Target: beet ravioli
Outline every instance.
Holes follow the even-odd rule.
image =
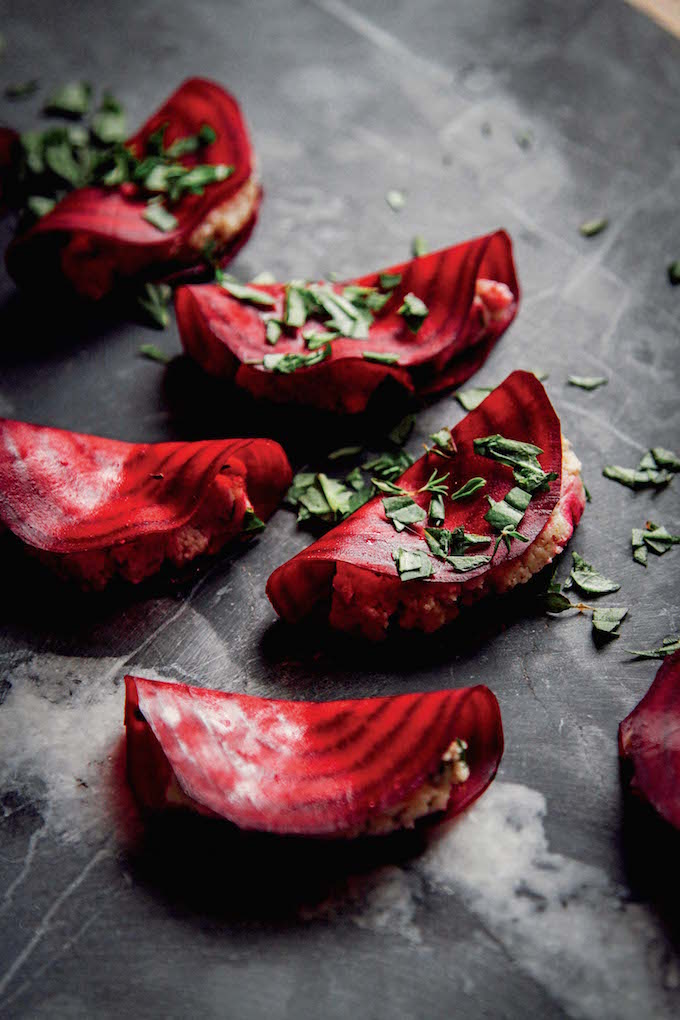
[[[16,238],[7,252],[8,271],[20,285],[52,278],[66,279],[78,294],[95,300],[106,296],[122,278],[157,279],[202,263],[207,246],[212,258],[224,260],[245,242],[255,222],[261,195],[254,169],[254,159],[246,126],[236,100],[216,83],[200,78],[188,79],[124,146],[115,146],[103,153],[99,166],[92,171],[93,184],[66,193],[53,210]]]
[[[621,757],[631,768],[631,790],[650,803],[663,818],[680,830],[680,651],[668,657],[661,666],[649,691],[619,727],[619,749]]]
[[[347,413],[362,412],[379,385],[390,378],[411,393],[430,394],[459,385],[478,369],[516,314],[519,294],[509,235],[501,231],[343,283],[293,281],[288,283],[241,285],[227,279],[216,283],[181,287],[176,294],[177,317],[184,348],[208,373],[230,379],[256,396],[280,402],[294,402]]]
[[[133,444],[14,421],[0,420],[0,522],[50,567],[88,587],[102,589],[116,574],[135,584],[157,572],[166,560],[178,568],[200,555],[216,553],[228,540],[257,532],[278,503],[292,476],[284,450],[276,443],[265,439],[238,439],[152,444]]]
[[[489,593],[502,593],[528,580],[562,552],[584,510],[585,498],[579,462],[561,433],[560,423],[541,383],[532,373],[514,372],[453,430],[443,429],[434,435],[431,449],[394,483],[375,482],[384,492],[271,574],[266,589],[277,614],[294,623],[316,612],[325,613],[332,627],[362,634],[375,641],[385,637],[390,622],[431,632],[458,616],[461,607]]]
[[[141,806],[154,812],[179,807],[226,819],[242,829],[309,836],[344,837],[385,833],[413,825],[418,819],[436,814],[454,815],[475,800],[493,780],[504,749],[499,703],[486,687],[331,702],[294,702],[225,693],[127,676],[125,713],[128,777]]]

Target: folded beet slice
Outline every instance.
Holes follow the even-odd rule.
[[[621,757],[632,766],[631,789],[649,802],[663,818],[680,830],[680,652],[676,652],[664,661],[647,693],[636,707],[619,725],[619,749]]]
[[[115,573],[115,564],[124,556],[145,558],[151,548],[156,570],[166,555],[185,561],[204,551],[213,551],[229,538],[246,530],[254,515],[264,519],[275,509],[292,475],[285,453],[277,443],[263,439],[238,439],[152,444],[134,444],[14,421],[0,419],[0,520],[22,543],[52,557],[51,565],[76,566],[79,575],[91,570]],[[131,580],[142,580],[133,563],[129,570]],[[112,557],[105,562],[93,554],[104,551]],[[162,543],[180,543],[169,552]]]
[[[269,578],[267,592],[278,614],[292,623],[323,607],[334,626],[376,638],[383,636],[390,617],[398,612],[402,626],[433,630],[457,615],[459,604],[493,591],[505,591],[545,566],[563,549],[583,511],[585,497],[578,463],[565,440],[564,451],[559,420],[540,381],[531,373],[515,372],[451,431],[458,452],[446,458],[429,451],[402,475],[395,485],[411,494],[423,517],[397,533],[384,507],[383,495],[375,497],[339,525],[276,570]],[[502,501],[515,484],[512,467],[474,452],[473,440],[496,434],[541,448],[540,468],[556,476],[545,489],[534,493],[516,529],[525,541],[515,538],[501,542],[489,562],[480,562],[475,569],[456,570],[449,562],[431,555],[424,532],[431,496],[429,491],[419,492],[435,471],[448,474],[446,489],[449,496],[474,478],[484,478],[486,485],[470,497],[453,500],[444,496],[445,529],[463,528],[466,534],[489,537],[489,544],[468,551],[489,555],[499,534],[485,518],[491,501]],[[425,558],[432,574],[425,579],[401,580],[394,557],[399,548]]]
[[[225,180],[206,185],[202,194],[185,193],[170,209],[178,224],[164,232],[145,219],[146,197],[130,182],[116,187],[86,187],[68,193],[51,212],[14,240],[7,253],[8,270],[20,285],[49,279],[51,273],[68,279],[78,293],[96,300],[106,295],[120,279],[130,277],[159,278],[201,263],[203,249],[212,240],[214,256],[228,257],[245,241],[255,221],[260,199],[260,189],[255,177],[253,154],[246,126],[235,98],[214,82],[194,77],[186,81],[125,145],[140,159],[145,155],[149,138],[165,124],[164,146],[168,147],[177,139],[198,134],[205,124],[213,128],[216,138],[197,152],[178,158],[187,168],[198,163],[233,166],[233,173]]]
[[[501,716],[495,696],[485,687],[330,702],[298,702],[266,699],[126,676],[126,716],[128,777],[142,806],[153,811],[179,806],[224,818],[243,829],[298,835],[344,836],[393,831],[439,809],[453,816],[475,800],[493,780],[503,751]]]
[[[328,286],[338,295],[348,286],[371,287],[392,297],[376,312],[366,340],[340,336],[333,340],[329,356],[315,365],[304,365],[289,373],[263,367],[265,355],[310,354],[304,334],[310,326],[285,328],[273,348],[266,340],[267,319],[285,317],[286,288],[285,284],[257,285],[272,304],[263,307],[234,297],[219,284],[190,285],[177,290],[176,301],[178,324],[185,349],[208,373],[229,378],[256,396],[282,402],[296,402],[348,413],[361,412],[379,385],[390,377],[410,392],[433,393],[462,383],[480,366],[516,314],[519,295],[510,239],[504,231],[498,232],[352,280]],[[399,310],[410,293],[424,302],[429,312],[415,333]],[[401,278],[390,292],[381,281],[386,275]],[[374,356],[394,356],[395,364],[371,360]]]

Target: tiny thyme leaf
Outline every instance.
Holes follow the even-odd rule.
[[[429,479],[417,492],[428,492],[439,493],[443,495],[448,495],[448,488],[445,483],[449,476],[449,472],[438,477],[436,468],[432,473]]]
[[[146,282],[137,300],[138,305],[142,308],[151,324],[161,329],[165,329],[169,321],[168,307],[172,296],[172,289],[166,284],[154,284]]]
[[[605,230],[609,223],[608,218],[596,218],[582,223],[578,230],[582,236],[588,238],[596,236]]]
[[[457,501],[468,498],[476,493],[486,485],[486,481],[483,477],[476,476],[468,480],[462,487],[450,494],[451,501]]]

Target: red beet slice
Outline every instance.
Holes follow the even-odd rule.
[[[649,690],[637,706],[619,725],[619,751],[622,758],[632,765],[631,789],[651,804],[661,816],[676,828],[680,830],[680,652],[676,652],[663,662]]]
[[[371,818],[402,803],[436,772],[446,750],[456,737],[467,741],[468,781],[453,786],[446,813],[453,816],[475,800],[493,780],[503,751],[501,716],[495,696],[485,687],[330,702],[293,702],[233,694],[126,676],[126,714],[128,777],[141,805],[155,811],[178,805],[225,818],[240,828],[286,834],[338,836],[362,829]]]
[[[126,144],[139,156],[143,155],[148,137],[166,122],[165,145],[170,145],[175,139],[197,133],[205,123],[215,128],[216,141],[181,160],[188,166],[198,163],[223,164],[235,167],[232,175],[224,181],[208,185],[202,195],[185,194],[171,209],[179,224],[172,230],[164,233],[145,220],[146,199],[129,183],[118,188],[88,187],[68,193],[51,212],[13,242],[6,255],[9,272],[19,284],[25,284],[60,270],[81,295],[96,299],[106,296],[119,279],[136,275],[152,279],[202,262],[201,250],[207,237],[201,241],[196,231],[224,203],[242,201],[249,207],[231,237],[222,237],[217,249],[226,257],[236,251],[248,236],[256,217],[261,194],[253,176],[253,155],[246,126],[236,100],[216,83],[200,78],[188,79]]]
[[[445,527],[451,530],[462,525],[466,532],[497,537],[483,517],[488,510],[487,495],[500,501],[514,485],[511,468],[475,453],[472,440],[498,433],[508,438],[535,444],[545,452],[538,458],[543,470],[558,475],[545,492],[534,494],[518,530],[529,542],[513,541],[509,551],[502,542],[491,563],[461,574],[441,560],[433,559],[434,572],[428,581],[399,583],[425,585],[429,590],[441,584],[465,584],[523,555],[545,526],[560,498],[562,459],[560,422],[541,383],[532,373],[514,372],[475,409],[451,430],[458,452],[447,460],[430,453],[423,456],[403,474],[396,484],[413,493],[426,483],[435,468],[439,473],[450,472],[450,491],[455,491],[472,477],[481,476],[488,481],[483,491],[458,503],[447,499]],[[288,621],[299,621],[330,596],[336,566],[341,563],[363,568],[391,582],[398,576],[392,553],[399,548],[428,552],[423,533],[424,521],[398,534],[383,512],[382,496],[377,496],[329,532],[274,571],[267,584],[267,593],[278,614]],[[414,496],[415,501],[427,511],[430,498],[429,492]],[[490,553],[493,546],[472,551]],[[576,522],[581,510],[574,508]]]
[[[402,277],[392,296],[376,317],[366,341],[341,337],[333,341],[331,356],[317,365],[302,367],[287,375],[248,362],[261,361],[265,353],[308,353],[301,329],[284,333],[273,349],[265,339],[266,315],[283,316],[286,285],[257,286],[275,299],[275,307],[262,309],[235,299],[218,284],[190,285],[176,291],[177,318],[184,348],[209,374],[230,378],[256,396],[280,402],[296,402],[347,413],[361,412],[379,385],[390,377],[410,392],[432,393],[461,384],[480,366],[516,314],[519,293],[509,236],[501,231],[383,270]],[[430,312],[415,335],[397,311],[409,292],[424,300]],[[400,363],[392,365],[366,361],[361,352],[397,353]],[[333,286],[339,292],[346,285],[379,286],[379,271]],[[505,286],[495,289],[487,283],[492,280]]]
[[[285,453],[277,443],[264,439],[239,439],[151,444],[134,444],[19,422],[0,419],[0,520],[19,540],[36,549],[57,554],[81,553],[170,532],[184,525],[198,513],[217,477],[222,475],[247,486],[247,493],[258,517],[267,517],[277,505],[292,476]]]

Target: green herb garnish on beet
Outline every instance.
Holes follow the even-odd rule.
[[[390,365],[399,364],[399,355],[395,353],[381,352],[362,351],[362,356],[364,360],[371,362]]]
[[[414,294],[410,292],[404,296],[403,302],[398,310],[398,314],[403,315],[408,327],[414,334],[418,332],[430,312],[424,302]]]
[[[158,328],[163,329],[167,327],[169,320],[168,308],[172,297],[172,289],[166,284],[159,284],[145,283],[140,294],[137,299],[137,303],[141,307],[150,323]]]
[[[241,301],[268,307],[273,307],[276,303],[275,298],[271,295],[254,287],[227,280],[223,280],[220,285],[232,296]]]
[[[404,582],[412,580],[429,578],[433,574],[434,565],[426,553],[419,550],[406,550],[399,548],[392,554],[394,559],[400,579]]]

